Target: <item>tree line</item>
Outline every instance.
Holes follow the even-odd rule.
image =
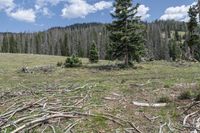
[[[78,24],[70,26],[64,27],[58,27],[52,28],[46,31],[30,33],[22,32],[24,33],[9,33],[11,32],[0,33],[0,51],[4,53],[23,53],[40,54],[57,55],[61,55],[65,56],[75,54],[80,57],[88,57],[90,47],[94,41],[97,45],[97,50],[98,48],[100,58],[103,59],[110,58],[108,57],[109,53],[109,32],[107,29],[107,24],[95,23],[89,23],[87,24]],[[154,59],[169,59],[169,55],[168,44],[165,40],[173,37],[173,32],[176,31],[179,33],[180,39],[184,39],[187,31],[187,24],[183,22],[169,21],[156,21],[151,23],[144,23],[145,27],[145,55]],[[163,50],[167,52],[162,53]]]
[[[196,7],[191,7],[189,12],[190,20],[188,23],[183,22],[179,22],[171,20],[164,21],[158,20],[149,23],[145,22],[141,22],[137,17],[134,18],[136,12],[137,6],[131,9],[132,5],[130,0],[126,0],[129,2],[124,9],[118,9],[126,11],[125,14],[133,13],[131,17],[131,15],[124,16],[122,13],[121,17],[118,10],[112,15],[114,19],[119,19],[119,21],[114,20],[111,24],[91,23],[77,24],[69,26],[63,27],[55,27],[45,31],[30,33],[22,32],[24,33],[0,33],[0,52],[7,53],[23,53],[40,54],[57,55],[68,56],[75,55],[79,57],[89,57],[91,50],[90,50],[94,43],[96,44],[96,50],[100,59],[112,59],[113,53],[121,55],[126,52],[119,53],[121,52],[118,49],[124,51],[128,50],[125,47],[121,48],[121,44],[126,44],[126,47],[136,52],[131,52],[126,55],[127,61],[131,57],[138,61],[141,59],[138,52],[143,54],[143,57],[149,60],[172,60],[194,58],[197,60],[200,60],[200,53],[197,51],[200,51],[199,42],[198,24],[196,18],[198,14]],[[130,29],[137,29],[137,31],[143,31],[142,34],[135,34],[135,30]],[[125,28],[120,26],[121,24],[128,26]],[[123,43],[121,42],[120,38],[123,38]],[[115,4],[120,7],[120,3]],[[134,35],[137,39],[135,40],[133,38]],[[113,52],[113,50],[119,51],[120,52]],[[116,2],[120,2],[121,1],[116,0]],[[142,42],[136,41],[138,39]],[[125,21],[120,21],[120,19]],[[139,50],[143,49],[143,51]],[[134,54],[136,55],[129,55]]]

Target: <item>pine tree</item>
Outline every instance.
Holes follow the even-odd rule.
[[[176,40],[171,39],[169,42],[169,54],[170,58],[174,61],[176,61],[176,60],[181,58],[181,51],[180,44],[178,44]]]
[[[187,23],[189,34],[188,45],[190,48],[190,52],[192,56],[198,60],[200,60],[199,55],[200,53],[200,48],[199,50],[200,46],[199,47],[200,43],[200,40],[198,27],[197,16],[198,12],[196,4],[195,6],[190,7],[189,12],[188,10],[188,14],[190,18],[189,22]],[[198,56],[196,56],[197,54]]]
[[[67,32],[64,36],[64,40],[63,43],[61,39],[60,41],[61,45],[61,55],[64,56],[69,56],[68,42],[68,39]]]
[[[9,52],[9,45],[7,35],[4,35],[3,38],[3,43],[2,48],[1,48],[3,53],[5,53]]]
[[[39,33],[35,35],[35,44],[36,54],[40,54],[40,46],[39,41],[40,37]]]
[[[10,46],[10,53],[17,53],[18,52],[17,45],[17,41],[16,43],[15,39],[13,35],[11,35],[9,40]]]
[[[177,30],[175,30],[175,39],[176,41],[180,41],[181,39],[179,34]]]
[[[96,49],[96,44],[93,40],[93,42],[90,48],[89,55],[89,59],[91,63],[97,63],[99,59],[97,47]]]
[[[143,30],[144,28],[140,23],[140,17],[136,16],[138,6],[140,6],[138,4],[135,6],[132,5],[132,0],[115,0],[114,4],[115,12],[111,14],[114,20],[113,21],[108,27],[108,29],[110,32],[110,37],[112,52],[113,59],[124,59],[124,62],[125,66],[129,66],[130,62],[133,60],[139,61],[141,55],[143,54],[144,50]]]

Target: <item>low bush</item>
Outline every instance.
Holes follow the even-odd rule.
[[[160,103],[167,103],[171,102],[170,98],[167,96],[163,96],[159,98],[157,102]]]
[[[62,62],[57,62],[57,67],[60,67],[64,64]]]
[[[64,65],[66,68],[71,67],[78,67],[82,66],[82,62],[77,56],[73,55],[73,56],[67,58],[64,64]]]
[[[186,91],[182,92],[179,96],[178,99],[183,100],[191,99],[192,98],[192,94],[191,91]]]
[[[200,93],[198,93],[195,97],[195,101],[200,101]]]

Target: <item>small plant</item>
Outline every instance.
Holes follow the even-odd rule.
[[[170,88],[170,85],[166,85],[168,84],[164,85],[164,88]]]
[[[57,62],[57,67],[60,67],[64,64],[62,62]]]
[[[182,100],[191,99],[192,98],[192,94],[191,91],[185,91],[183,92],[179,95],[178,99]]]
[[[159,98],[157,102],[160,103],[167,103],[171,102],[170,98],[167,96],[163,96]]]
[[[77,57],[74,55],[72,56],[67,58],[64,65],[66,68],[71,67],[80,67],[82,65],[82,61]]]
[[[200,93],[195,97],[195,101],[200,101]]]

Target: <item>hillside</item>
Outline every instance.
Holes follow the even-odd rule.
[[[63,55],[63,56],[75,54],[81,57],[88,57],[88,52],[91,44],[93,40],[97,43],[97,45],[99,52],[100,58],[104,59],[108,58],[108,49],[109,39],[108,37],[109,33],[106,28],[106,24],[96,23],[89,23],[87,24],[76,24],[71,26],[63,27],[58,27],[52,28],[48,30],[35,33],[0,33],[0,42],[1,52],[20,53],[46,54],[49,55]],[[170,48],[170,40],[174,38],[175,30],[179,35],[183,45],[186,39],[185,35],[187,31],[186,23],[173,21],[156,21],[149,23],[143,23],[146,25],[145,42],[145,57],[159,60],[161,59],[168,60],[171,58],[169,52],[170,54],[169,46]]]
[[[195,130],[192,128],[187,128],[188,125],[192,127],[197,126],[192,123],[193,120],[200,117],[198,113],[186,119],[187,115],[196,111],[198,107],[197,105],[190,106],[192,102],[189,96],[186,100],[180,99],[180,95],[191,93],[192,100],[196,96],[199,89],[200,79],[199,81],[200,63],[191,63],[185,62],[181,63],[160,61],[156,61],[137,64],[137,69],[113,70],[99,70],[98,67],[91,67],[94,65],[88,63],[88,59],[83,59],[83,68],[64,68],[56,67],[57,61],[64,61],[66,57],[41,55],[9,54],[0,54],[0,118],[0,125],[2,132],[9,133],[17,128],[18,132],[24,125],[29,132],[55,132],[59,133],[68,131],[89,133],[94,132],[158,132],[160,131],[167,132],[171,131],[185,133]],[[135,105],[136,102],[143,103],[148,103],[167,102],[166,107],[143,107]],[[115,63],[101,60],[97,66]],[[24,73],[20,70],[25,66],[31,71],[28,73]],[[186,125],[182,125],[184,120]],[[32,124],[28,123],[32,121]]]

